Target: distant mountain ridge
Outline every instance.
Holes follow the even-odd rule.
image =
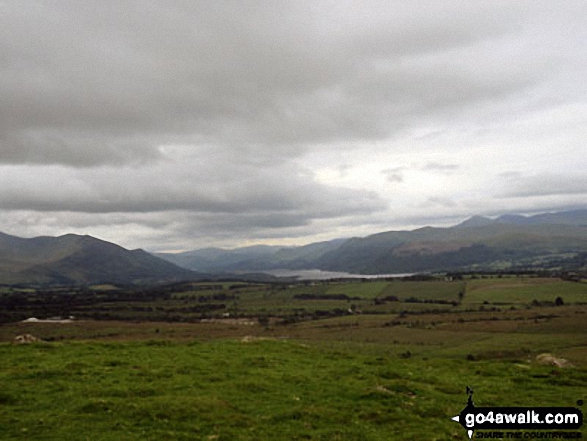
[[[230,250],[215,248],[208,248],[173,254],[169,253],[156,253],[155,255],[174,263],[179,266],[197,271],[212,272],[229,272],[253,271],[284,268],[291,269],[305,269],[309,263],[321,257],[326,253],[339,247],[347,239],[337,239],[330,241],[313,243],[308,245],[296,247],[268,246],[257,246],[238,248]]]
[[[530,216],[526,216],[517,214],[508,214],[492,219],[480,216],[474,216],[460,224],[460,226],[479,226],[500,223],[522,225],[529,225],[552,224],[566,225],[587,226],[587,210],[572,210],[574,211],[555,212],[539,214]]]
[[[255,246],[231,250],[212,248],[177,254],[150,254],[140,249],[131,251],[112,243],[89,236],[70,234],[58,237],[39,237],[27,239],[0,233],[0,284],[73,284],[77,285],[106,283],[125,284],[196,280],[206,277],[211,273],[229,275],[245,272],[254,273],[275,269],[305,270],[312,269],[363,274],[381,274],[438,271],[567,268],[587,271],[587,209],[530,216],[506,215],[494,219],[476,216],[452,227],[445,228],[425,227],[410,231],[388,231],[368,236],[319,242],[297,247]]]
[[[91,284],[108,283],[123,284],[194,279],[198,274],[154,256],[140,249],[130,251],[115,244],[91,237],[69,234],[58,237],[21,238],[0,232],[0,284]]]
[[[320,261],[315,263],[319,269],[367,274],[408,272],[469,270],[473,268],[489,269],[506,269],[514,267],[531,267],[535,259],[557,260],[563,254],[574,254],[587,252],[587,227],[582,226],[553,224],[523,225],[497,223],[489,225],[471,226],[461,225],[449,228],[427,228],[406,232],[390,232],[364,238],[353,239],[345,243],[335,252],[324,255]]]
[[[528,268],[561,264],[582,265],[583,254],[587,252],[587,209],[562,212],[540,214],[532,216],[506,215],[493,219],[476,215],[452,227],[445,228],[425,227],[410,231],[388,231],[361,238],[339,239],[296,247],[267,247],[253,254],[249,248],[230,250],[198,250],[173,255],[157,254],[161,257],[187,268],[216,272],[247,271],[258,271],[274,269],[316,269],[364,274],[373,274],[484,269]]]
[[[155,256],[160,257],[181,267],[198,271],[208,272],[229,271],[234,267],[239,267],[240,262],[247,262],[253,260],[268,258],[283,248],[276,246],[260,246],[255,246],[239,248],[232,250],[228,250],[217,248],[207,248],[175,254],[169,253],[155,253]]]

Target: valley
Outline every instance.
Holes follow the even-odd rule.
[[[207,249],[167,255],[131,250],[88,236],[69,235],[26,239],[2,234],[0,238],[0,435],[1,439],[195,440],[359,440],[466,439],[467,435],[451,418],[465,406],[468,386],[474,389],[478,406],[582,406],[587,388],[587,236],[585,211],[531,217],[474,218],[453,227],[387,232],[361,238],[340,239],[296,247],[258,246],[230,250]]]

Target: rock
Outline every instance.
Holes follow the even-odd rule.
[[[19,335],[14,338],[13,343],[16,344],[28,344],[39,341],[41,340],[31,334],[26,333],[28,334]]]
[[[542,353],[544,354],[539,354],[536,358],[537,363],[544,365],[552,366],[560,368],[571,367],[573,366],[565,359],[556,357],[549,353]]]

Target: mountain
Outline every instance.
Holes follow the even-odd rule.
[[[233,271],[258,271],[270,269],[303,269],[314,268],[315,262],[327,253],[338,249],[347,239],[335,239],[335,240],[313,243],[304,246],[281,248],[269,255],[231,265],[226,269]]]
[[[314,262],[325,254],[337,248],[347,240],[344,239],[337,239],[330,241],[313,243],[308,245],[296,247],[268,246],[255,246],[239,248],[230,250],[215,248],[208,248],[175,254],[167,253],[158,253],[155,255],[186,269],[198,271],[213,272],[256,271],[272,269],[304,269],[312,266]]]
[[[179,253],[155,253],[156,256],[175,264],[183,268],[197,271],[212,272],[220,272],[229,271],[234,268],[239,268],[246,262],[250,262],[258,260],[268,258],[283,248],[269,246],[257,245],[255,246],[238,248],[231,250],[227,250],[219,248],[207,248]]]
[[[343,271],[364,274],[467,270],[475,268],[493,270],[498,269],[519,268],[546,267],[549,261],[558,261],[566,255],[573,257],[578,254],[587,252],[587,226],[552,224],[525,225],[509,224],[496,222],[487,225],[471,226],[461,224],[450,228],[427,228],[411,231],[388,232],[362,238],[351,239],[334,252],[325,254],[316,264],[316,268],[334,271]]]
[[[499,269],[529,269],[583,267],[587,266],[587,209],[563,212],[541,214],[532,216],[506,215],[493,219],[475,216],[457,225],[447,228],[427,227],[411,231],[396,231],[381,233],[363,238],[354,238],[345,243],[336,251],[325,254],[316,264],[317,269],[352,272],[364,274],[467,270],[476,269],[494,270]]]
[[[496,222],[495,221],[489,218],[484,217],[480,216],[473,216],[460,224],[457,226],[464,227],[477,227],[489,225],[490,225]]]
[[[496,220],[500,222],[513,223],[524,225],[550,224],[567,225],[587,226],[587,210],[572,210],[574,211],[557,212],[540,214],[528,217],[519,215],[514,216],[510,215],[501,216]]]
[[[130,251],[115,244],[91,237],[69,234],[58,237],[39,237],[27,239],[0,233],[0,284],[92,284],[107,283],[122,284],[195,279],[198,275],[139,249]]]
[[[210,248],[175,254],[159,254],[155,256],[140,249],[128,250],[115,244],[91,237],[69,234],[58,237],[39,237],[27,239],[0,233],[0,284],[93,284],[106,283],[123,284],[191,280],[201,279],[204,275],[193,270],[210,273],[260,272],[272,269],[315,269],[363,274],[375,274],[437,271],[556,268],[587,270],[587,209],[530,216],[506,215],[494,219],[475,216],[455,226],[446,228],[426,227],[410,231],[388,231],[361,238],[338,239],[295,247],[265,246],[260,245],[229,250]]]
[[[587,226],[587,210],[572,210],[574,211],[555,212],[539,214],[530,216],[526,216],[517,214],[509,214],[503,215],[495,219],[479,216],[474,216],[458,225],[462,227],[468,227],[489,225],[498,223],[503,224],[530,225],[538,225],[551,224],[566,225]]]
[[[259,271],[273,269],[316,269],[364,274],[374,274],[483,269],[491,270],[502,269],[580,268],[587,266],[587,209],[563,212],[541,214],[532,216],[506,215],[493,219],[479,216],[475,216],[457,225],[447,228],[426,227],[410,231],[388,231],[361,238],[341,239],[288,248],[272,247],[226,250],[212,249],[198,250],[178,255],[158,255],[186,268],[216,272],[247,271]]]

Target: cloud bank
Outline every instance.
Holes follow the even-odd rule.
[[[0,231],[27,236],[75,231],[96,235],[126,246],[165,249],[280,241],[290,243],[456,221],[473,214],[495,214],[583,206],[587,201],[584,143],[587,133],[587,46],[587,5],[580,0],[555,4],[547,1],[413,2],[291,1],[206,2],[194,1],[33,1],[24,3],[12,0],[0,2],[0,201]]]

